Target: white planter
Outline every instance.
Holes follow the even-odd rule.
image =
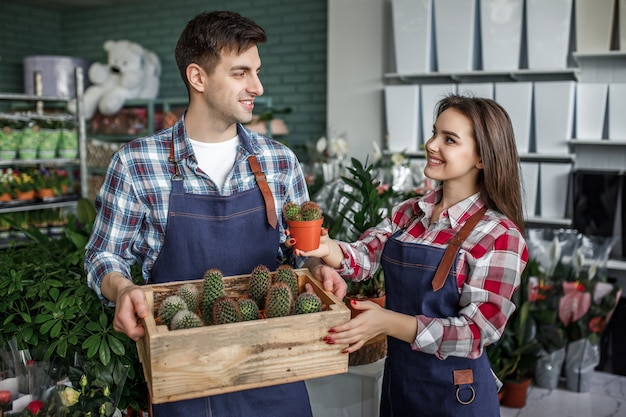
[[[422,143],[425,143],[432,135],[432,130],[435,119],[435,106],[444,97],[452,93],[456,93],[457,89],[456,84],[426,84],[421,86],[421,119]]]
[[[570,164],[556,163],[542,163],[540,165],[540,211],[539,216],[546,218],[563,218],[566,212],[568,188],[571,168]]]
[[[480,0],[481,39],[482,53],[482,69],[489,71],[513,71],[519,69],[522,27],[523,5],[523,0]]]
[[[476,23],[477,11],[476,0],[434,0],[435,41],[437,56],[437,71],[442,72],[467,72],[474,70],[475,54],[475,49],[477,27]]]
[[[626,0],[619,0],[619,14],[618,18],[619,34],[619,46],[621,51],[626,51]]]
[[[411,151],[418,151],[420,142],[418,125],[420,115],[419,106],[419,86],[405,86],[385,86],[384,90],[385,94],[385,104],[388,140],[388,146],[389,150],[394,152]]]
[[[457,88],[458,94],[475,97],[494,99],[494,84],[490,82],[488,83],[459,83]]]
[[[433,61],[433,55],[432,0],[392,0],[392,14],[396,64],[396,73],[403,74],[426,73],[432,71]]]
[[[622,140],[626,139],[626,83],[611,83],[609,86],[609,98],[608,121],[608,135],[609,139],[615,139]]]
[[[572,6],[573,0],[526,0],[526,26],[528,61],[528,69],[562,69],[567,67],[567,59],[571,50],[570,43],[570,32],[572,16]]]
[[[585,83],[579,82],[576,87],[576,138],[590,140],[601,140],[602,138],[606,112],[608,92],[608,83]]]
[[[529,152],[532,105],[533,86],[531,82],[500,82],[495,84],[495,92],[494,97],[497,102],[502,105],[509,115],[513,126],[518,153],[524,154]]]
[[[535,142],[537,153],[550,154],[565,154],[569,152],[569,141],[572,137],[576,83],[572,81],[557,81],[553,82],[534,82],[534,89]]]
[[[579,53],[591,53],[606,52],[610,51],[612,30],[613,14],[615,0],[576,0],[575,4],[576,10],[575,14],[576,18],[576,51]]]
[[[522,180],[522,196],[525,218],[536,217],[536,212],[537,194],[539,183],[539,163],[535,162],[521,162],[520,164]]]

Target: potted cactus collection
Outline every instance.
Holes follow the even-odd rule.
[[[324,220],[320,206],[315,201],[307,201],[299,205],[293,202],[287,202],[283,207],[283,213],[291,235],[296,241],[294,248],[300,250],[307,251],[316,249],[319,245],[322,224]]]

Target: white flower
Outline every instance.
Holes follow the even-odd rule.
[[[377,162],[381,160],[383,156],[381,149],[379,145],[375,140],[372,144],[374,149],[373,154],[374,162]]]
[[[336,138],[331,138],[329,142],[328,152],[331,157],[339,157],[344,156],[347,152],[348,148],[348,144],[346,140],[340,136]]]
[[[399,166],[403,164],[404,160],[405,159],[403,154],[401,153],[394,153],[391,158],[391,160],[394,166]]]
[[[316,143],[316,150],[321,154],[323,154],[326,150],[328,143],[327,139],[325,136],[321,136]]]

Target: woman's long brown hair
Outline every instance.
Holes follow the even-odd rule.
[[[519,159],[512,124],[508,114],[501,105],[490,99],[454,95],[450,95],[439,101],[436,109],[436,118],[446,109],[454,109],[469,118],[473,125],[473,134],[476,142],[477,152],[483,163],[483,168],[480,172],[478,179],[478,184],[481,196],[487,207],[498,211],[503,214],[516,224],[523,234],[525,230],[521,193],[522,191]]]

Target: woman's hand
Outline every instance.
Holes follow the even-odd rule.
[[[351,307],[362,311],[355,317],[347,323],[332,327],[323,340],[329,344],[347,344],[350,346],[342,351],[342,353],[351,353],[360,349],[369,340],[378,335],[382,334],[395,337],[408,343],[412,343],[415,339],[417,332],[417,322],[415,317],[385,309],[373,302],[369,301],[359,301],[351,300]]]
[[[351,353],[360,349],[369,340],[378,335],[387,333],[385,322],[385,318],[389,312],[373,302],[369,301],[352,301],[351,307],[361,311],[358,315],[346,323],[329,329],[328,335],[323,339],[327,344],[349,345],[349,347],[343,350],[342,353]]]

